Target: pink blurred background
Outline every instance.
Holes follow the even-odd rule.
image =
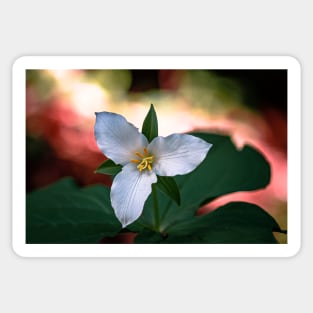
[[[26,95],[27,141],[26,162],[27,192],[49,184],[66,176],[71,176],[82,186],[97,183],[111,185],[111,177],[93,172],[105,158],[96,145],[93,132],[95,120],[95,112],[110,111],[122,114],[139,129],[152,102],[157,112],[159,124],[159,135],[199,130],[229,135],[239,150],[246,144],[253,146],[264,155],[271,165],[272,174],[270,183],[265,189],[251,192],[238,192],[224,196],[201,208],[198,213],[204,214],[229,201],[247,201],[259,205],[273,216],[283,229],[287,229],[287,72],[282,70],[230,70],[226,71],[188,70],[68,70],[64,71],[42,70],[28,70]],[[281,243],[286,243],[286,235],[280,234],[276,236]]]

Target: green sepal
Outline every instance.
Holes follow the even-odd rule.
[[[158,180],[156,186],[163,192],[167,195],[179,205],[180,205],[181,200],[180,196],[180,192],[176,182],[174,178],[173,177],[163,176],[158,176]]]
[[[149,111],[147,114],[143,123],[142,129],[142,133],[145,135],[149,142],[151,142],[154,138],[158,136],[158,122],[157,117],[153,104],[151,104]]]
[[[95,171],[95,173],[110,175],[115,175],[117,174],[122,170],[122,166],[120,165],[115,164],[112,160],[108,159],[99,165],[99,166]]]

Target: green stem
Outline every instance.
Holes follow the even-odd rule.
[[[154,207],[154,227],[155,231],[160,232],[160,225],[159,212],[159,208],[158,201],[157,192],[155,184],[152,184],[152,192]]]

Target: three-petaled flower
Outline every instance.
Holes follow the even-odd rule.
[[[212,144],[192,135],[182,134],[173,134],[166,137],[156,137],[149,143],[147,139],[135,126],[131,124],[122,116],[118,114],[107,112],[96,113],[95,136],[97,143],[99,147],[106,157],[118,164],[122,165],[122,171],[117,174],[113,181],[110,194],[111,199],[111,203],[116,215],[124,228],[134,221],[141,215],[145,203],[152,190],[152,184],[157,182],[157,175],[162,176],[171,176],[187,174],[194,170],[205,158]]]

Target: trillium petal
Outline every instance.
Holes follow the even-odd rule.
[[[155,158],[153,165],[153,169],[156,174],[162,176],[171,176],[187,174],[192,171],[203,161],[212,145],[209,143],[195,136],[183,134],[174,134],[166,137],[157,137],[150,143],[147,149]]]
[[[118,114],[107,112],[96,113],[96,121],[94,130],[96,141],[99,147],[106,157],[113,160],[117,164],[125,165],[130,162],[130,160],[134,158],[135,152],[144,150],[142,149],[147,146],[148,142],[145,136],[139,132],[135,126],[131,124],[122,116]]]
[[[157,178],[154,172],[146,170],[141,172],[138,171],[135,164],[130,163],[123,167],[122,171],[115,177],[111,189],[111,203],[117,217],[124,227],[136,220],[141,214],[143,210],[144,204],[152,190],[151,184],[157,182]]]

